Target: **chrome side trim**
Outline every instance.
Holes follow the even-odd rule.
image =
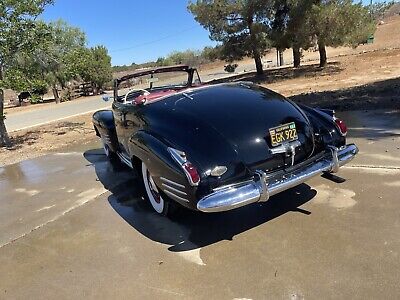
[[[176,162],[177,162],[181,165],[185,164],[187,161],[186,155],[185,152],[174,149],[169,147],[167,150],[169,150],[168,151]]]
[[[175,199],[180,201],[189,202],[189,200],[179,196],[167,190],[164,190],[165,193],[169,196]]]
[[[183,92],[182,95],[187,98],[191,100],[195,99],[186,93],[184,92]]]
[[[162,182],[162,186],[168,189],[169,189],[169,190],[182,195],[187,196],[187,193],[183,191],[176,189],[175,188],[163,183]],[[165,188],[164,191],[166,191]]]
[[[132,169],[133,169],[133,167],[132,163],[126,156],[119,152],[117,152],[117,154],[121,161],[122,162]]]
[[[103,141],[110,142],[111,140],[111,139],[108,135],[105,135],[101,136],[101,138]]]
[[[178,183],[166,178],[162,177],[160,177],[160,180],[165,181],[163,182],[171,184],[177,187],[179,187],[184,189],[187,187],[183,185]]]
[[[267,178],[266,174],[262,170],[257,170],[255,179],[246,184],[226,187],[223,189],[219,189],[199,200],[197,204],[197,209],[204,212],[213,212],[226,211],[252,203],[263,201],[269,197],[296,186],[312,178],[325,172],[331,173],[336,172],[338,168],[351,161],[359,151],[356,145],[350,144],[339,149],[334,147],[329,147],[325,155],[313,162],[290,172],[286,172],[282,174]]]
[[[187,159],[185,152],[169,147],[167,149],[170,154],[175,161],[179,164],[182,170],[187,178],[188,181],[191,186],[198,186],[201,179],[201,177],[198,182],[194,182],[189,173],[186,169],[186,164],[191,162],[186,161],[188,160]]]

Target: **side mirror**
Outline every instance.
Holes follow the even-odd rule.
[[[103,101],[107,102],[113,99],[113,97],[108,95],[103,95],[102,98]]]

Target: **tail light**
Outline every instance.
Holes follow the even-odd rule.
[[[200,181],[200,177],[198,173],[196,168],[189,162],[185,162],[187,163],[183,164],[183,168],[187,177],[189,181],[192,186],[197,186]]]
[[[201,178],[195,166],[189,161],[188,161],[185,153],[176,149],[170,148],[168,148],[168,150],[174,160],[180,165],[186,176],[191,186],[197,186],[199,183]]]
[[[346,136],[348,130],[346,125],[344,121],[338,118],[334,118],[334,120],[336,124],[339,129],[341,134],[344,136]]]

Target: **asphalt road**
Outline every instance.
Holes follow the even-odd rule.
[[[74,101],[61,103],[56,105],[47,105],[43,107],[39,107],[32,110],[22,111],[14,113],[11,111],[7,111],[6,120],[5,119],[6,126],[9,132],[25,129],[45,124],[75,116],[97,111],[100,109],[109,108],[111,104],[103,101],[101,96],[96,96],[92,97],[88,97]]]
[[[125,169],[115,170],[111,167],[97,144],[84,149],[72,149],[68,152],[51,155],[0,168],[0,299],[74,299],[78,298],[103,299],[117,298],[144,299],[398,299],[400,295],[400,148],[400,112],[349,112],[344,117],[349,120],[350,130],[349,142],[356,142],[360,149],[359,156],[349,165],[342,168],[339,174],[346,181],[339,183],[319,177],[274,197],[264,204],[256,204],[221,214],[203,214],[186,211],[172,220],[156,215],[142,198],[133,173]]]

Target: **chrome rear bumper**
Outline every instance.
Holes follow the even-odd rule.
[[[288,173],[285,173],[277,178],[276,177],[270,178],[261,170],[256,171],[255,179],[244,183],[225,187],[219,188],[212,193],[199,200],[197,204],[197,209],[204,212],[218,212],[230,210],[253,203],[267,201],[269,197],[296,186],[312,178],[325,172],[332,173],[337,172],[340,167],[351,161],[358,152],[358,147],[352,143],[339,149],[335,147],[329,147],[326,155],[312,163]]]

